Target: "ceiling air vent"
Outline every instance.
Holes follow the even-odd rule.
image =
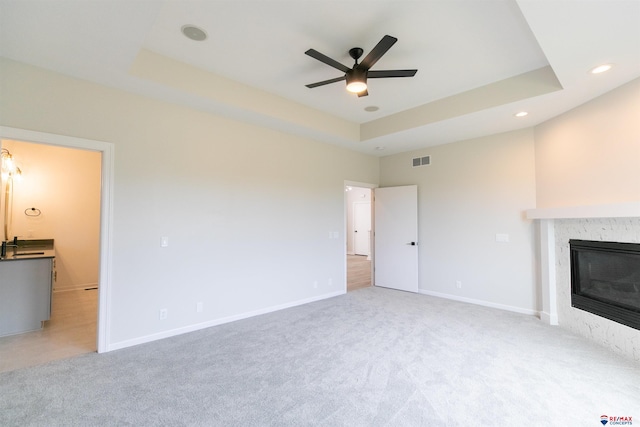
[[[413,158],[412,162],[412,166],[415,167],[421,166],[430,165],[430,156],[423,156],[425,157],[421,157]]]

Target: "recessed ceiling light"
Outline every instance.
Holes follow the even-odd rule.
[[[377,106],[368,106],[364,108],[365,111],[370,112],[374,112],[379,110],[379,107]]]
[[[184,25],[181,29],[182,33],[188,38],[195,41],[202,41],[206,39],[207,35],[205,31],[195,26],[191,25]]]
[[[591,69],[590,72],[592,74],[599,74],[607,71],[611,69],[612,68],[612,64],[604,64]]]
[[[516,117],[521,118],[519,117],[524,117],[528,115],[528,112],[524,111],[520,111],[522,112],[519,112],[513,115]]]

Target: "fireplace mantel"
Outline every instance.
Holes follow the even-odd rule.
[[[526,215],[527,219],[557,219],[580,218],[612,218],[635,217],[640,217],[640,202],[622,202],[624,203],[605,204],[578,206],[571,206],[546,208],[530,209],[526,211]]]

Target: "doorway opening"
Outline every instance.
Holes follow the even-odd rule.
[[[34,330],[35,324],[26,328],[18,328],[0,339],[0,350],[3,355],[0,370],[29,366],[57,359],[95,351],[97,331],[100,217],[101,156],[99,152],[5,139],[0,142],[3,148],[12,154],[14,161],[21,171],[20,179],[8,186],[12,191],[3,192],[4,228],[9,240],[15,238],[26,245],[45,240],[52,240],[55,256],[51,265],[50,307],[48,320],[42,319],[41,328]],[[18,259],[14,262],[29,263],[28,260]]]
[[[7,127],[0,127],[0,143],[4,145],[14,145],[15,154],[30,145],[32,151],[23,151],[24,183],[40,174],[39,180],[47,178],[66,156],[74,157],[76,168],[66,165],[72,172],[62,171],[63,182],[56,180],[55,195],[47,194],[33,182],[28,185],[34,185],[30,192],[25,186],[21,195],[13,200],[14,207],[13,232],[25,239],[37,238],[48,234],[58,244],[54,274],[51,321],[44,322],[45,329],[0,338],[0,371],[6,371],[89,352],[108,352],[110,289],[111,246],[113,154],[113,145],[105,142],[31,131]],[[83,209],[77,208],[79,215],[71,227],[67,224],[51,224],[58,220],[62,207],[73,203],[74,196]],[[91,248],[82,245],[90,237],[84,232],[75,242],[69,242],[67,236],[80,228],[79,221],[88,221],[92,229]],[[76,190],[72,181],[83,181],[77,184],[93,187],[93,195],[88,197],[85,189],[82,197],[62,191],[65,178],[68,185]],[[74,259],[93,251],[92,260],[74,264]],[[28,213],[41,213],[40,217],[22,217],[24,203],[29,205]],[[25,357],[24,349],[29,349],[34,357]],[[58,153],[61,157],[53,161],[50,153]],[[37,160],[38,156],[47,157],[49,161]],[[87,276],[87,268],[94,271]],[[18,354],[22,360],[15,362]],[[89,173],[91,177],[82,174]]]
[[[346,220],[347,292],[372,286],[373,257],[372,200],[373,188],[346,184],[345,189]]]

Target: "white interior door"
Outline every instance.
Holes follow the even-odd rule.
[[[354,246],[354,254],[359,255],[363,255],[370,256],[370,242],[371,220],[371,206],[370,202],[354,202],[353,207],[353,228],[354,234],[353,238]]]
[[[418,292],[418,242],[417,217],[418,213],[417,196],[417,185],[395,187],[379,188],[374,190],[375,234],[375,286],[378,286],[412,292]]]

